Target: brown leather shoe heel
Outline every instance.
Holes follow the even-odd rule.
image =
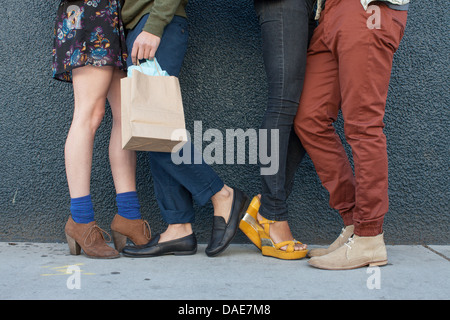
[[[113,239],[116,250],[121,252],[125,246],[128,238],[136,245],[145,245],[150,241],[151,237],[151,230],[149,225],[147,221],[142,219],[132,220],[128,219],[116,214],[112,222],[111,227]]]
[[[83,248],[84,254],[90,258],[109,259],[118,258],[120,255],[118,251],[108,245],[105,240],[103,234],[109,235],[97,225],[95,221],[86,224],[76,223],[70,216],[65,226],[65,232],[69,247],[70,254],[78,256]]]

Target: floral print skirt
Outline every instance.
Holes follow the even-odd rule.
[[[120,17],[121,5],[119,0],[62,0],[59,6],[54,31],[53,66],[52,64],[53,77],[58,80],[72,82],[72,69],[88,65],[101,67],[102,66],[114,66],[126,71],[126,63],[127,55],[125,37],[125,30]]]

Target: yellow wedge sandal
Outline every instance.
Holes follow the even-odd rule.
[[[295,244],[303,244],[297,240],[285,241],[275,244],[269,235],[271,224],[275,223],[275,221],[263,218],[262,222],[257,220],[257,216],[261,203],[259,197],[255,196],[252,200],[243,218],[240,223],[240,228],[253,244],[261,250],[263,255],[288,260],[294,260],[304,258],[309,250],[295,250]],[[286,246],[286,250],[280,249]]]
[[[257,216],[258,211],[261,204],[259,197],[255,196],[252,200],[244,216],[240,222],[239,228],[249,239],[253,244],[261,250],[261,240],[259,234],[260,231],[264,231],[261,225],[258,223]]]
[[[296,260],[304,258],[307,255],[308,251],[307,249],[301,250],[295,250],[295,244],[303,244],[299,241],[295,240],[283,241],[275,244],[269,235],[270,229],[270,225],[277,221],[270,220],[263,218],[263,220],[259,222],[263,229],[264,230],[259,231],[259,234],[261,242],[261,249],[263,255],[285,260]],[[286,245],[286,249],[280,249],[285,247]]]

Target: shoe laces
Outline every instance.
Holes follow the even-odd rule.
[[[87,229],[83,235],[84,236],[84,243],[86,247],[87,247],[91,246],[96,240],[98,233],[102,239],[108,242],[112,241],[111,240],[111,237],[106,231],[101,228],[96,224],[94,224],[88,230]],[[108,236],[108,240],[106,240],[104,234]]]
[[[145,220],[143,220],[144,235],[148,241],[149,240],[151,239],[151,229],[149,223]]]
[[[349,238],[348,238],[347,242],[343,245],[346,245],[350,250],[351,248],[351,244],[354,244],[354,241],[353,236]]]

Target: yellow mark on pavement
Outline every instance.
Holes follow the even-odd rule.
[[[55,267],[47,266],[43,266],[42,268],[51,270],[51,272],[47,273],[41,274],[41,276],[56,276],[72,274],[72,272],[67,272],[68,268],[72,266],[81,266],[84,264],[82,263],[77,263],[79,264],[68,265]],[[95,275],[95,273],[91,273],[85,272],[82,270],[80,270],[81,274],[86,275]]]

